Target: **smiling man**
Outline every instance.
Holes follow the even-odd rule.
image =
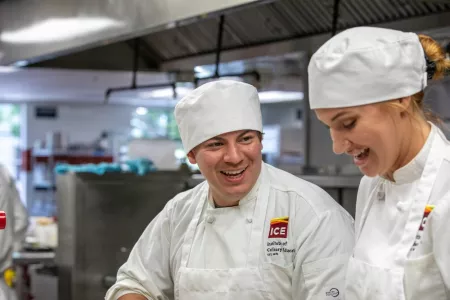
[[[106,299],[111,300],[175,299],[180,300],[229,300],[344,299],[343,290],[347,263],[354,244],[353,219],[326,192],[314,185],[262,162],[262,122],[258,92],[253,86],[235,81],[224,80],[208,83],[198,88],[179,102],[175,109],[175,115],[184,147],[191,163],[196,163],[206,180],[195,188],[177,195],[149,225],[133,249],[128,260],[119,270],[116,284],[107,292]]]

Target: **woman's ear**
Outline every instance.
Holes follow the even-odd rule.
[[[398,101],[401,107],[403,108],[401,112],[406,111],[410,108],[412,99],[411,96],[407,96],[409,97],[403,97],[398,99]]]
[[[410,109],[411,105],[411,101],[413,101],[411,96],[407,96],[409,97],[403,97],[398,99],[398,102],[400,110],[400,115],[402,118],[408,115],[409,114],[408,111]]]

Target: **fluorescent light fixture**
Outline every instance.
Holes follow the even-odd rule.
[[[136,110],[136,112],[137,114],[142,116],[147,114],[148,113],[148,109],[144,107],[138,107]]]
[[[24,67],[28,65],[28,62],[24,60],[19,60],[21,61],[18,61],[12,64],[15,67]]]
[[[203,67],[201,66],[196,66],[195,68],[194,66],[194,71],[198,73],[211,73]]]
[[[213,75],[214,74],[203,67],[201,66],[196,66],[195,68],[194,66],[194,71],[198,77],[208,77]]]
[[[143,92],[139,93],[139,97],[146,98],[166,98],[173,97],[173,89],[169,88],[163,88],[161,89],[157,89],[150,91]]]
[[[12,73],[18,71],[18,68],[5,66],[0,66],[0,73]]]
[[[138,94],[140,98],[173,98],[173,89],[171,88],[162,88],[160,89],[156,89],[149,91],[141,92]],[[192,91],[192,88],[182,87],[176,87],[176,90],[177,98],[181,98],[185,96],[190,92]]]
[[[296,92],[288,91],[290,92],[282,91],[265,91],[259,93],[259,96],[261,103],[269,103],[282,102],[297,101],[301,100],[305,97],[304,96],[303,92]]]
[[[125,24],[122,22],[107,18],[87,18],[79,17],[77,18],[54,18],[45,20],[22,29],[11,31],[5,31],[0,34],[0,41],[7,43],[17,43],[21,44],[34,43],[48,43],[58,41],[64,41],[72,39],[79,36],[86,35],[91,33],[109,28],[123,27]]]

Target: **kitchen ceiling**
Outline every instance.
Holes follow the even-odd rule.
[[[356,26],[373,25],[396,28],[395,24],[403,22],[400,29],[417,31],[434,30],[440,31],[439,37],[443,43],[448,43],[450,36],[450,0],[318,0],[314,1],[304,0],[279,0],[257,5],[249,5],[242,9],[225,12],[222,48],[224,53],[243,49],[247,49],[302,39],[307,44],[310,38],[317,36],[329,36],[333,29],[333,18],[335,10],[335,4],[339,2],[336,29],[340,30]],[[140,36],[139,55],[141,59],[140,68],[147,70],[175,70],[183,68],[181,63],[178,67],[177,62],[192,58],[209,56],[208,64],[214,63],[214,56],[216,51],[219,19],[217,15],[213,17],[208,16],[186,24]],[[134,50],[130,39],[38,62],[30,66],[48,67],[127,70],[131,68],[131,60]]]
[[[235,0],[235,3],[257,3],[236,9],[218,12],[196,18],[187,22],[179,22],[174,26],[165,26],[146,34],[126,35],[114,42],[102,40],[107,36],[97,35],[97,47],[87,46],[82,49],[69,48],[65,51],[47,53],[50,55],[31,57],[26,63],[29,67],[16,70],[8,68],[0,69],[0,102],[31,102],[104,104],[105,91],[110,88],[127,86],[131,84],[135,37],[140,39],[138,58],[139,69],[137,84],[169,83],[173,80],[173,75],[187,74],[186,78],[193,78],[194,74],[207,76],[215,73],[215,67],[219,16],[224,13],[224,29],[219,74],[257,71],[262,76],[261,91],[280,90],[302,92],[308,56],[331,36],[336,0],[315,0],[243,1]],[[336,31],[362,25],[375,25],[390,28],[426,33],[436,38],[445,46],[450,42],[450,0],[340,0]],[[116,95],[109,100],[109,104],[147,105],[149,100],[128,95]],[[83,2],[87,8],[89,3]],[[162,100],[161,105],[167,104]]]

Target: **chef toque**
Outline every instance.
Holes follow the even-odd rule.
[[[186,153],[190,152],[193,148],[205,141],[223,133],[241,130],[254,130],[262,132],[262,121],[259,96],[256,88],[251,85],[237,81],[229,80],[220,80],[207,83],[199,87],[183,98],[177,103],[174,113],[184,148]]]

